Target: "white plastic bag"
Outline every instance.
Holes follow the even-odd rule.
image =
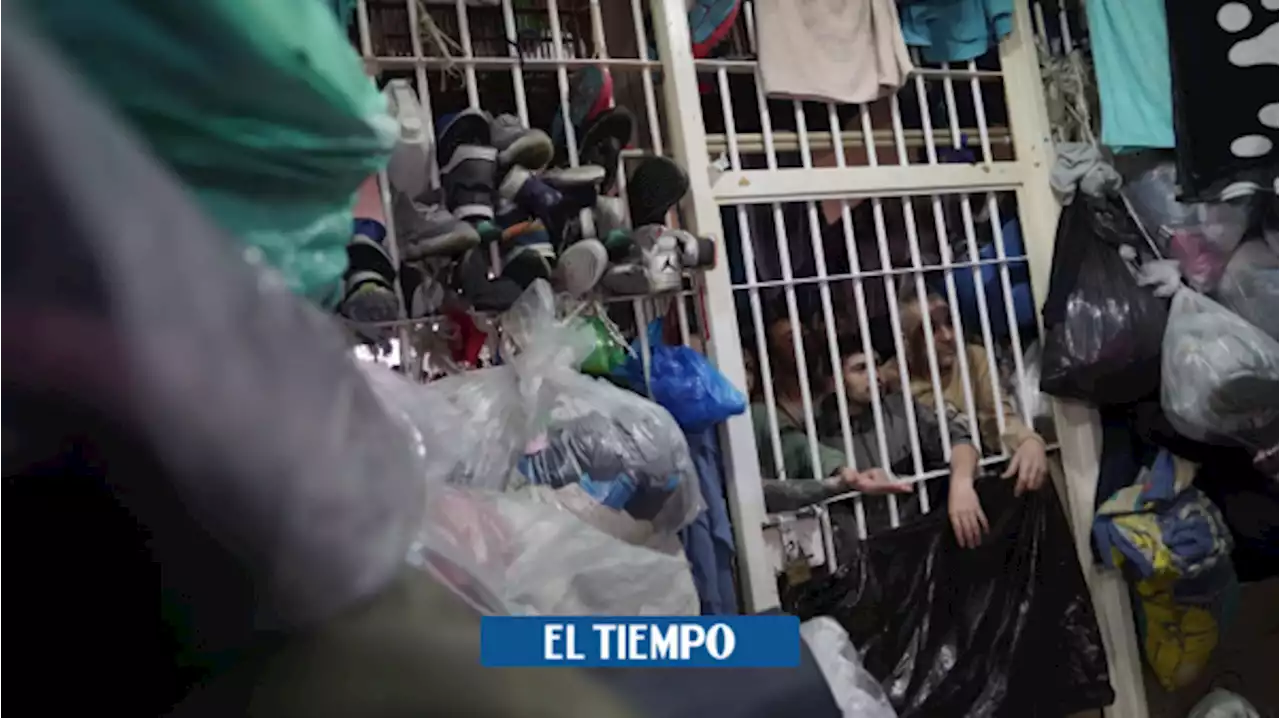
[[[1233,254],[1219,283],[1215,296],[1223,305],[1275,338],[1280,338],[1280,278],[1275,251],[1262,241],[1252,240],[1242,243]]]
[[[808,646],[831,690],[836,703],[845,718],[898,718],[896,713],[878,682],[863,666],[858,653],[845,630],[833,617],[819,616],[801,624],[800,635]]]
[[[1223,689],[1215,689],[1209,693],[1196,704],[1188,714],[1186,718],[1260,718],[1260,715],[1254,706],[1242,696]]]
[[[700,605],[688,564],[682,552],[668,553],[630,544],[606,534],[556,504],[535,498],[526,490],[504,493],[443,485],[430,488],[426,521],[420,539],[410,555],[410,561],[434,575],[484,613],[526,615],[698,615]]]
[[[560,487],[578,483],[605,505],[652,523],[655,529],[673,534],[693,520],[704,505],[685,437],[671,414],[655,403],[603,380],[581,375],[576,368],[594,348],[595,335],[583,320],[559,320],[550,288],[545,282],[535,282],[504,318],[506,364],[437,381],[424,391],[436,392],[454,408],[447,416],[462,418],[444,428],[438,420],[425,426],[445,432],[463,458],[447,472],[447,480],[454,485],[503,490],[530,484]],[[430,411],[424,411],[422,421],[430,421]]]
[[[1188,288],[1184,288],[1173,297],[1162,348],[1161,406],[1172,425],[1188,438],[1216,443],[1238,443],[1255,450],[1274,445],[1277,427],[1277,393],[1280,388],[1280,355],[1276,340],[1216,302]]]
[[[1158,163],[1126,184],[1122,192],[1130,201],[1147,231],[1160,243],[1163,253],[1180,261],[1183,275],[1191,285],[1202,291],[1211,291],[1217,284],[1230,255],[1242,238],[1250,220],[1251,208],[1249,199],[1226,202],[1184,204],[1177,200],[1178,188],[1176,167],[1172,161]]]

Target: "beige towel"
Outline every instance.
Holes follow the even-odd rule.
[[[755,0],[760,70],[764,91],[768,96],[850,103],[864,103],[892,94],[906,82],[912,66],[900,28],[895,0]]]

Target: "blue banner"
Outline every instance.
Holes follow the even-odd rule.
[[[481,624],[481,663],[488,667],[547,666],[563,665],[584,666],[792,667],[799,665],[800,648],[799,621],[796,616],[771,615],[763,616],[672,617],[483,617]]]

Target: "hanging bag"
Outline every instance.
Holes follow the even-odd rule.
[[[1276,340],[1215,301],[1189,288],[1182,288],[1173,298],[1163,344],[1161,407],[1174,428],[1189,438],[1212,443],[1238,443],[1255,450],[1274,446],[1277,430],[1277,392],[1280,387],[1280,358]]]
[[[635,392],[650,395],[654,401],[669,411],[686,433],[702,431],[746,410],[746,397],[736,388],[701,354],[688,346],[664,344],[663,339],[663,321],[658,319],[650,323],[647,331],[652,357],[647,378],[643,366],[641,350],[638,346],[621,369],[628,383]]]
[[[1063,210],[1058,227],[1048,295],[1042,312],[1045,328],[1041,389],[1051,395],[1104,405],[1128,403],[1153,393],[1159,386],[1160,350],[1168,313],[1167,303],[1136,283],[1133,267],[1120,255],[1120,247],[1128,246],[1140,253],[1146,245],[1139,229],[1118,198],[1099,198],[1083,194]]]

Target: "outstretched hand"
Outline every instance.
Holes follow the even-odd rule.
[[[912,492],[913,488],[911,484],[893,481],[883,469],[873,468],[860,472],[848,467],[844,467],[840,469],[839,477],[849,489],[868,494],[903,494]]]
[[[1044,483],[1047,473],[1047,460],[1043,442],[1036,438],[1028,438],[1019,445],[1001,478],[1007,479],[1016,477],[1015,496],[1019,496],[1026,492],[1038,490]]]
[[[981,544],[983,536],[989,531],[989,526],[972,483],[953,482],[950,487],[948,503],[948,515],[958,543],[963,548],[975,548]]]

